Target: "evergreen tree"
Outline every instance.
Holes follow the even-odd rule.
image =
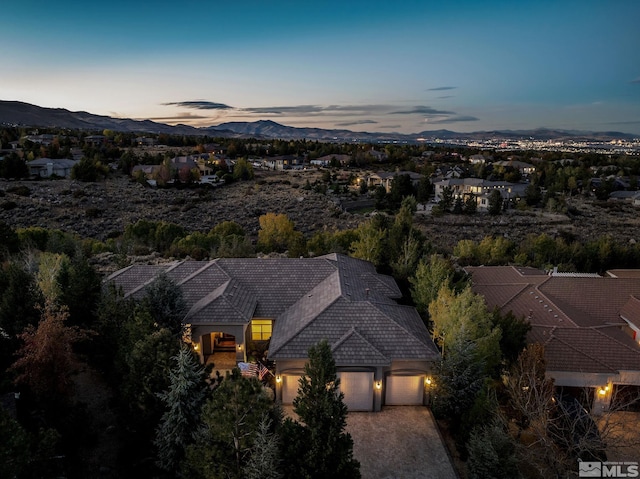
[[[202,406],[208,394],[209,388],[207,381],[207,375],[204,368],[187,345],[182,344],[178,354],[171,359],[176,363],[169,373],[170,381],[169,389],[159,396],[166,408],[156,432],[155,444],[158,450],[158,456],[157,465],[164,470],[171,471],[177,470],[184,456],[186,447],[192,442],[192,436],[198,425]]]
[[[187,449],[186,458],[183,464],[183,472],[185,476],[207,479],[227,478],[232,479],[244,479],[243,470],[247,465],[254,450],[254,445],[258,435],[259,425],[265,415],[272,414],[273,404],[265,392],[261,383],[255,378],[248,378],[241,376],[239,369],[235,368],[220,384],[203,407],[201,418],[202,427],[198,430],[193,443]]]
[[[260,422],[250,457],[243,469],[243,479],[281,479],[283,476],[280,470],[280,456],[278,435],[271,431],[272,425],[272,421],[265,415]]]
[[[476,428],[472,433],[467,447],[469,455],[467,465],[470,479],[517,479],[521,477],[517,464],[517,459],[515,453],[515,444],[502,425],[497,419],[482,428]]]
[[[182,321],[187,311],[187,306],[180,287],[164,273],[160,273],[145,290],[145,295],[141,304],[144,309],[150,313],[156,323],[161,327],[166,327],[174,334],[178,334],[182,328]]]
[[[305,438],[296,457],[287,457],[286,460],[297,464],[299,468],[298,477],[329,478],[360,478],[360,463],[353,458],[353,441],[350,435],[344,431],[346,424],[347,408],[343,401],[344,394],[338,390],[340,384],[330,346],[325,339],[308,350],[309,361],[305,365],[305,374],[301,379],[297,397],[293,401],[294,412],[298,415],[302,424],[298,423],[295,427],[305,432],[293,434],[294,439]]]

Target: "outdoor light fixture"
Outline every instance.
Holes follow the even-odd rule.
[[[606,395],[606,389],[601,387],[598,392],[599,394],[599,395],[603,396]]]
[[[200,348],[200,345],[197,343],[193,343],[193,347],[194,351],[198,352]]]
[[[429,386],[430,385],[432,384],[432,379],[429,377],[428,376],[425,380],[425,384]]]
[[[239,351],[242,350],[242,344],[238,344],[237,347]]]
[[[276,382],[279,383],[283,380],[282,379],[280,375],[277,375],[276,378]]]
[[[377,381],[376,382],[376,387],[379,391],[382,387],[382,382],[383,381],[379,380]]]

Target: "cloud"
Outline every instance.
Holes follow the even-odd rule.
[[[436,116],[439,115],[455,115],[455,113],[450,111],[440,110],[427,106],[416,106],[409,110],[394,111],[389,114],[419,114]]]
[[[628,121],[617,121],[604,123],[604,124],[609,125],[631,125],[640,124],[640,120],[632,120]]]
[[[253,114],[262,114],[285,115],[293,116],[306,115],[339,114],[351,114],[368,115],[372,113],[379,113],[383,111],[387,111],[393,107],[386,105],[330,105],[326,106],[314,105],[296,105],[292,106],[283,106],[253,107],[243,108],[242,111]]]
[[[436,99],[443,99],[452,98],[455,96],[453,95],[444,95],[442,96],[436,97]]]
[[[441,91],[457,89],[459,87],[453,86],[442,86],[440,87],[428,88],[427,91]]]
[[[201,100],[196,100],[194,101],[190,101],[170,102],[161,104],[164,106],[177,106],[187,108],[203,110],[228,110],[234,108],[225,104],[207,101]]]
[[[324,107],[313,105],[299,105],[295,106],[282,106],[260,107],[243,108],[242,110],[248,113],[263,114],[307,114],[318,113],[324,111]]]
[[[427,119],[425,120],[432,124],[441,124],[450,123],[465,122],[478,121],[478,117],[458,115],[460,116],[454,116],[447,118],[432,120]]]
[[[343,127],[359,125],[372,124],[376,124],[379,122],[372,120],[354,120],[356,121],[351,121],[345,122],[335,123],[336,126],[343,126]]]
[[[210,118],[207,116],[200,115],[188,113],[185,113],[180,115],[166,116],[148,118],[144,118],[154,121],[165,121],[170,120],[168,121],[179,120],[193,120]]]
[[[381,129],[398,129],[402,128],[402,125],[382,125],[378,127]]]

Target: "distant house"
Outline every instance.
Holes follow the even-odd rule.
[[[154,146],[158,144],[158,140],[157,138],[149,137],[143,136],[145,137],[138,137],[134,140],[138,146]]]
[[[530,175],[536,172],[536,168],[534,165],[524,162],[517,160],[509,160],[507,161],[498,161],[493,163],[493,165],[505,167],[515,169],[513,170],[519,171],[523,175]]]
[[[342,166],[346,165],[350,162],[352,158],[350,155],[342,154],[334,154],[332,155],[327,155],[314,159],[309,162],[312,165],[325,167],[330,165],[332,162],[336,162]]]
[[[29,162],[28,163],[29,173],[31,176],[35,176],[43,178],[54,176],[63,177],[68,177],[71,175],[71,171],[74,165],[79,162],[75,160],[65,159],[58,159],[40,158]]]
[[[271,170],[282,171],[292,169],[303,166],[304,162],[304,158],[299,156],[293,155],[281,155],[283,156],[270,157],[264,158],[263,163],[264,167]]]
[[[554,385],[568,395],[584,396],[585,389],[589,392],[586,405],[596,413],[606,410],[618,395],[640,396],[640,270],[612,270],[605,276],[549,272],[529,268],[508,266],[488,267],[466,267],[471,276],[473,292],[483,296],[489,308],[497,307],[502,313],[511,312],[517,316],[526,318],[532,327],[528,337],[529,342],[543,344],[545,351],[547,376],[554,379]]]
[[[93,146],[99,146],[106,142],[106,136],[102,135],[89,135],[84,138],[84,143]]]
[[[396,172],[381,172],[370,174],[359,179],[359,181],[365,181],[369,189],[373,189],[380,186],[384,187],[388,194],[391,190],[393,179],[397,176],[406,175],[410,177],[413,187],[417,186],[423,176],[422,174],[409,171],[398,171]]]
[[[477,202],[479,210],[488,209],[488,197],[493,190],[497,190],[501,193],[503,200],[509,200],[523,197],[526,189],[527,185],[523,183],[512,183],[504,181],[491,181],[478,178],[453,178],[433,182],[435,194],[435,201],[441,201],[444,188],[450,188],[453,194],[453,198],[464,198],[471,194],[477,198]]]
[[[345,403],[350,410],[377,411],[384,405],[423,405],[426,397],[427,380],[440,356],[422,320],[414,308],[395,302],[403,295],[391,277],[377,273],[374,264],[339,254],[330,254],[315,258],[285,258],[271,259],[249,258],[222,258],[211,261],[184,261],[161,265],[134,265],[112,274],[106,281],[121,287],[126,297],[140,299],[153,279],[163,272],[179,285],[189,309],[183,320],[195,349],[204,361],[215,358],[217,351],[231,349],[238,363],[247,361],[249,352],[260,344],[268,348],[268,358],[275,362],[276,398],[285,404],[291,404],[297,392],[309,348],[325,338],[330,344],[338,371]]]

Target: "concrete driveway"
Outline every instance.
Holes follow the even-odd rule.
[[[359,412],[349,412],[347,419],[347,430],[354,440],[354,457],[361,462],[361,474],[363,479],[458,479],[455,472],[430,410],[425,407],[411,406],[387,406],[379,413]]]

